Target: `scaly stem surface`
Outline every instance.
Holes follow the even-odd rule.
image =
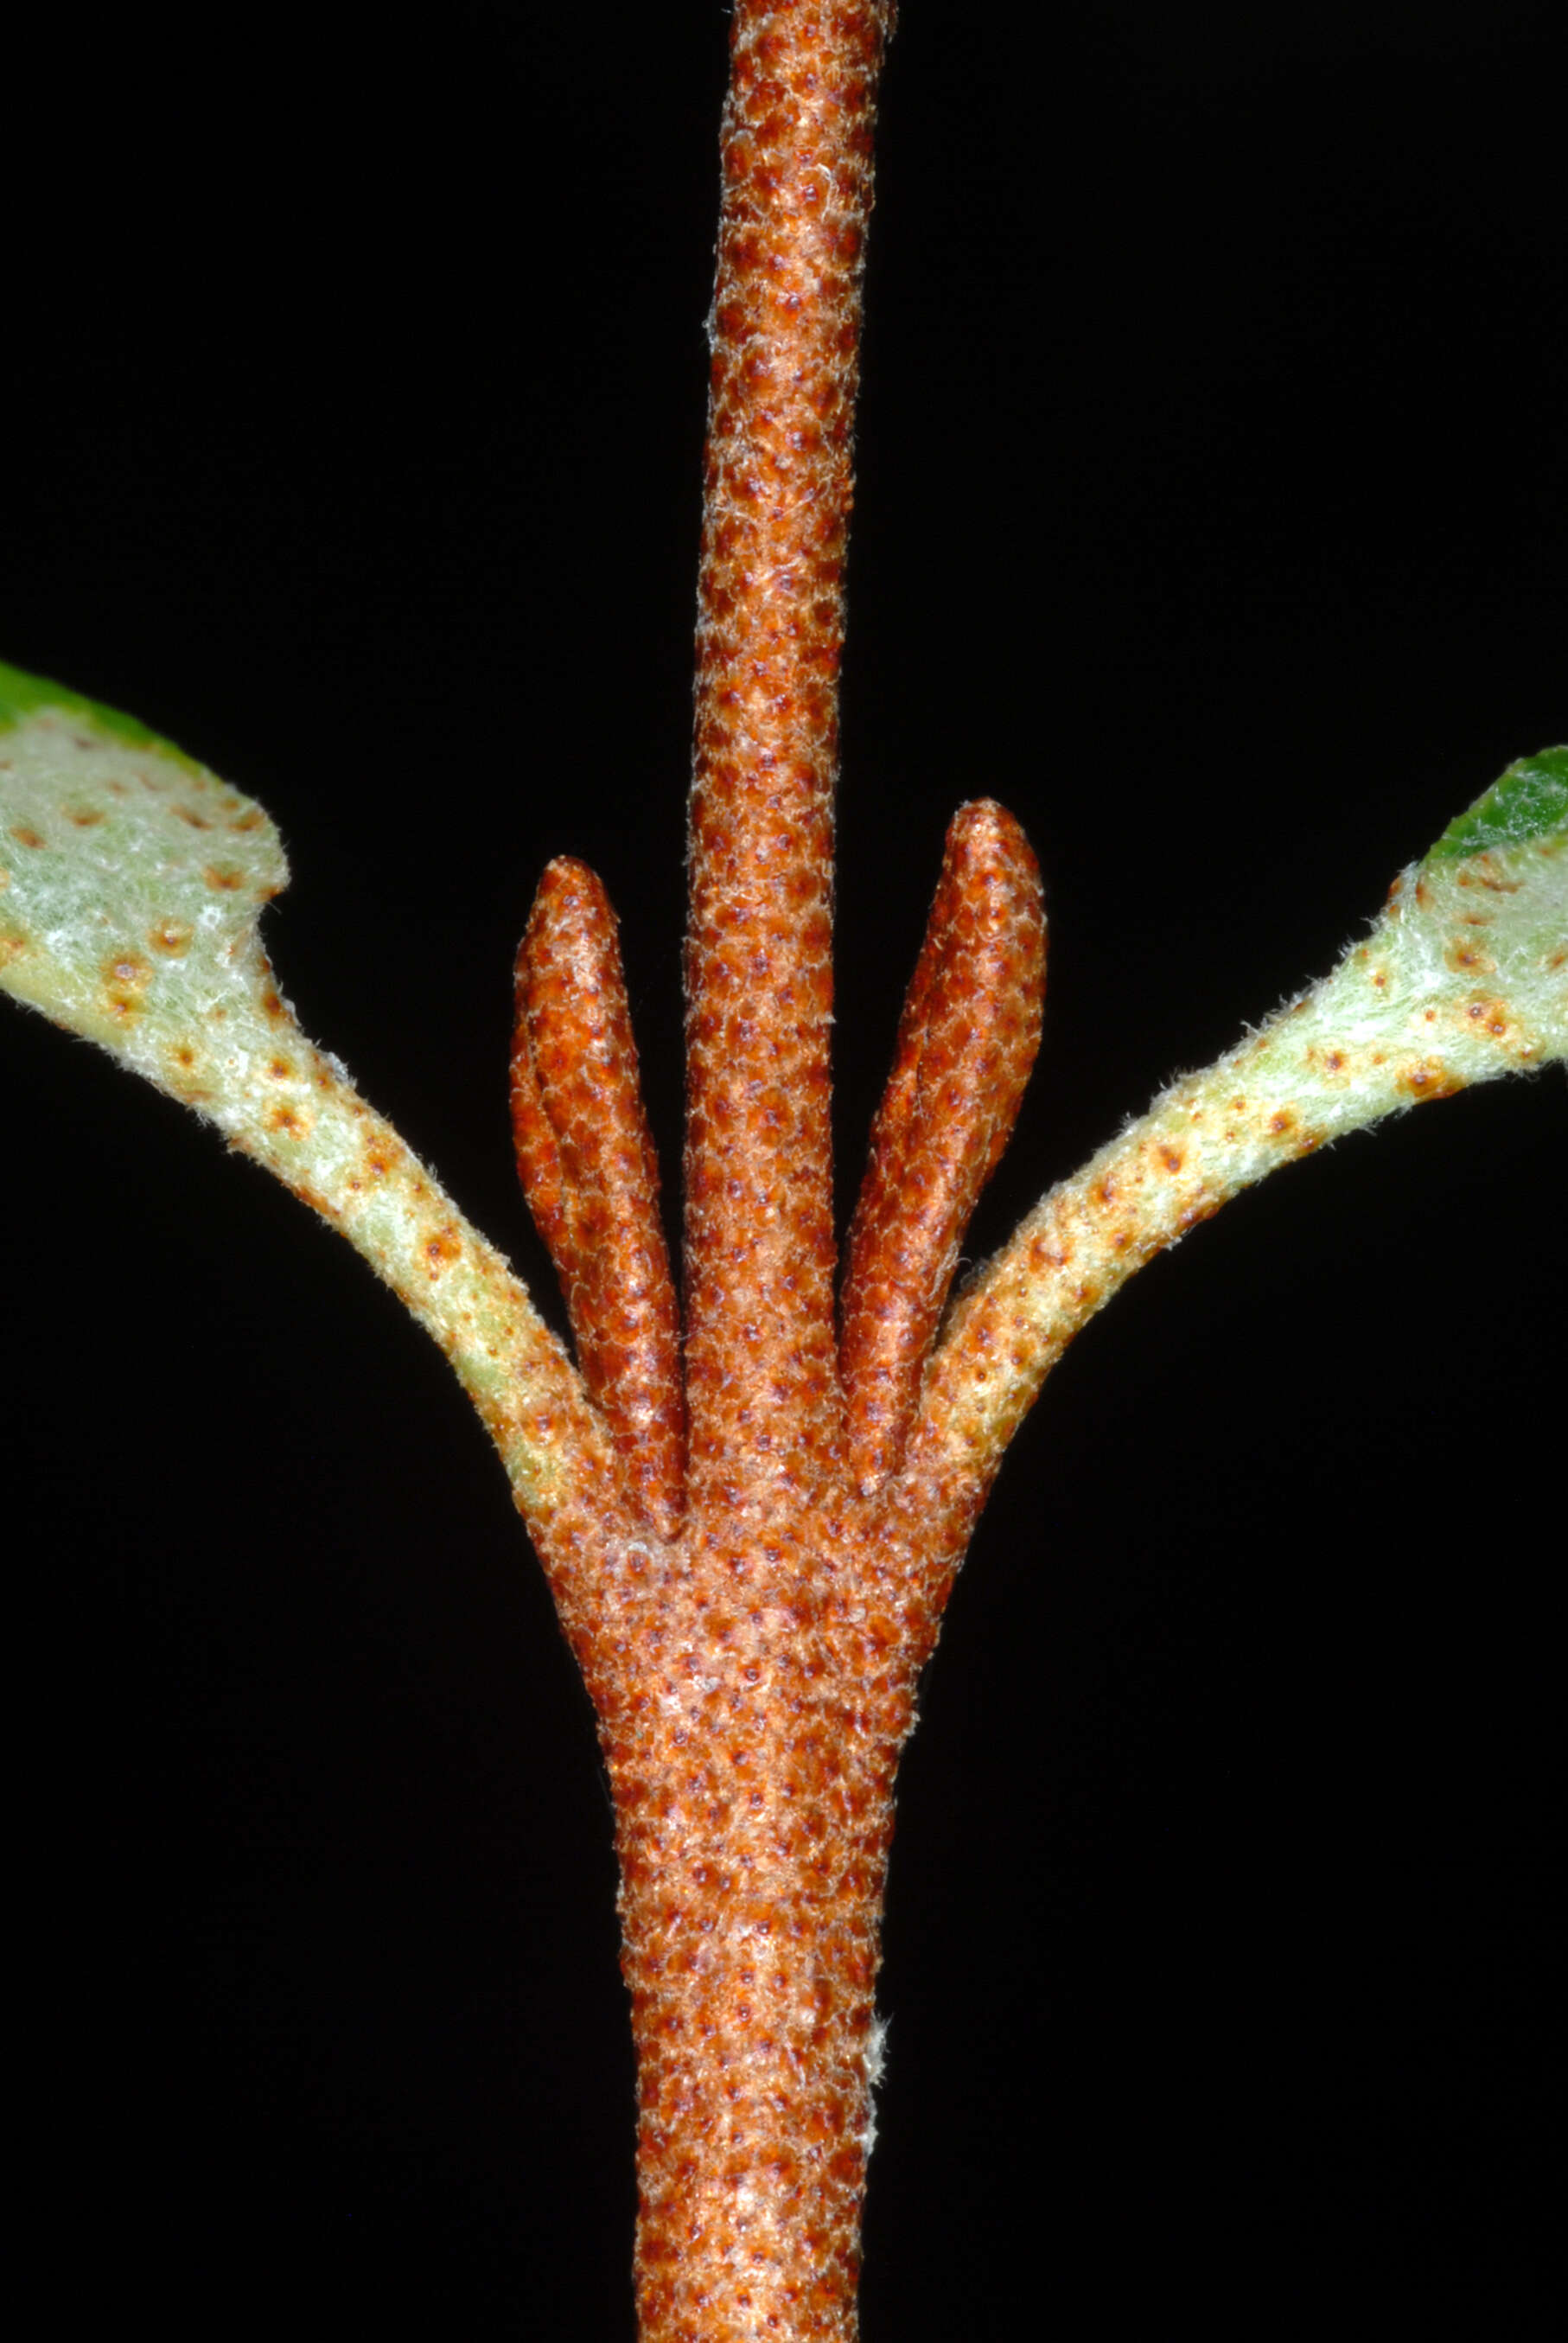
[[[839,1470],[844,1429],[835,1368],[830,1109],[832,825],[862,263],[870,203],[874,103],[890,7],[743,0],[734,15],[730,85],[721,134],[722,174],[699,606],[695,772],[690,807],[685,1262],[692,1493],[761,1523],[779,1503],[795,1506]]]
[[[683,1493],[669,1474],[682,1395],[671,1353],[644,1336],[667,1322],[646,1143],[608,907],[576,865],[548,871],[520,957],[514,1098],[524,1183],[561,1273],[588,1383],[615,1435],[632,1534],[601,1538],[578,1650],[598,1710],[618,1815],[624,1968],[632,1998],[639,2085],[638,2287],[643,2343],[852,2337],[874,2041],[873,1999],[896,1764],[972,1509],[897,1469],[965,1222],[1011,1127],[1039,1037],[1044,946],[1038,869],[1016,823],[993,805],[965,807],[955,822],[850,1247],[842,1354],[836,1340],[829,1134],[832,836],[844,562],[874,99],[890,9],[742,1],[727,105],[702,553],[688,951],[685,1390],[690,1458]]]
[[[691,1437],[688,1527],[680,1544],[638,1574],[633,1664],[598,1693],[618,1819],[625,1970],[631,1991],[639,2072],[638,2301],[644,2343],[852,2335],[869,2101],[867,2071],[894,1765],[911,1715],[912,1676],[902,1621],[865,1618],[869,1579],[908,1577],[911,1556],[886,1522],[863,1519],[844,1483],[844,1408],[835,1353],[830,1140],[832,802],[863,247],[870,203],[872,108],[890,9],[742,2],[733,22],[706,458],[687,967],[686,1392]]]
[[[287,873],[264,812],[133,721],[0,666],[0,983],[209,1117],[353,1242],[443,1346],[493,1434],[594,1701],[613,1791],[639,2093],[638,2292],[642,2343],[851,2343],[875,2038],[873,2006],[895,1768],[952,1579],[1005,1445],[1067,1342],[1138,1265],[1269,1171],[1391,1111],[1568,1054],[1568,751],[1520,760],[1399,881],[1380,922],[1332,976],[1204,1074],[1184,1081],[1039,1207],[941,1322],[965,1224],[1011,1129],[1040,1035],[1045,942],[1038,870],[1018,824],[986,801],[956,815],[849,1245],[837,1342],[829,1134],[833,780],[862,253],[869,206],[872,114],[891,0],[738,0],[727,115],[704,522],[690,845],[684,1347],[610,908],[594,874],[566,860],[548,869],[518,957],[512,1109],[523,1187],[561,1278],[578,1353],[574,1367],[510,1272],[327,1055],[306,1043],[273,980],[256,923]]]

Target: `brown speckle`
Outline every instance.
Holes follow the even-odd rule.
[[[148,940],[154,949],[169,956],[177,956],[188,950],[194,931],[189,923],[171,917],[158,920],[148,932]]]
[[[19,844],[30,849],[42,849],[45,843],[44,836],[29,824],[18,824],[12,828],[10,834]]]
[[[172,809],[176,817],[192,828],[200,830],[207,830],[214,827],[213,822],[204,814],[192,808],[179,804]]]
[[[106,817],[102,809],[89,807],[82,807],[69,809],[68,818],[75,826],[84,829],[95,826],[102,822]]]
[[[131,952],[121,952],[111,956],[101,967],[107,1005],[114,1015],[125,1022],[136,1015],[142,1008],[142,996],[150,979],[151,970],[147,963]]]
[[[1453,1094],[1465,1085],[1439,1061],[1419,1061],[1399,1079],[1399,1086],[1419,1099],[1437,1098]]]
[[[246,883],[244,874],[231,866],[208,865],[204,869],[203,877],[208,886],[217,891],[237,892],[244,890]]]

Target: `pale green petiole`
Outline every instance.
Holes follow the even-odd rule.
[[[542,1526],[605,1459],[603,1433],[574,1369],[504,1259],[477,1232],[396,1132],[358,1097],[339,1061],[307,1042],[277,989],[256,929],[262,906],[286,884],[287,868],[276,830],[261,808],[130,720],[0,664],[0,984],[195,1109],[343,1232],[442,1346],[494,1437],[529,1523]]]
[[[1134,1122],[1041,1202],[959,1299],[931,1363],[913,1437],[924,1459],[940,1451],[960,1479],[984,1482],[1065,1345],[1135,1269],[1270,1171],[1385,1115],[1502,1074],[1568,1061],[1568,749],[1519,760],[1397,881],[1372,930],[1330,974],[1206,1071],[1176,1081]]]

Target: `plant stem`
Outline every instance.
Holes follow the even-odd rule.
[[[722,178],[701,558],[688,941],[687,1355],[693,1503],[711,1497],[761,1520],[779,1497],[794,1505],[836,1470],[844,1433],[835,1364],[830,1130],[832,811],[864,243],[871,198],[871,144],[877,83],[892,6],[808,0],[742,0],[734,15],[730,84],[721,135]]]

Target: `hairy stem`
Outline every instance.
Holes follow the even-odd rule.
[[[834,1470],[843,1438],[835,1353],[830,1131],[832,810],[863,250],[871,197],[873,107],[891,6],[812,0],[741,0],[734,14],[730,85],[721,133],[722,180],[699,590],[694,783],[690,806],[685,1270],[692,1492],[764,1516],[777,1500],[796,1503]]]

